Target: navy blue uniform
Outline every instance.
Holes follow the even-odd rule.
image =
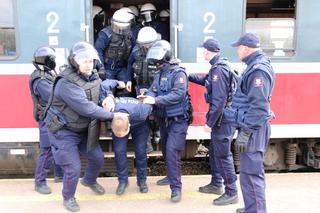
[[[130,79],[127,78],[127,63],[130,52],[135,43],[135,39],[131,32],[128,33],[128,35],[120,35],[113,33],[111,27],[109,26],[99,32],[98,37],[95,43],[95,47],[99,55],[100,60],[103,64],[106,71],[106,78],[111,79],[115,79],[126,82]],[[108,53],[108,49],[113,42],[114,48]]]
[[[119,98],[115,98],[115,112],[121,112],[128,113],[129,115],[130,131],[134,145],[136,165],[137,169],[137,182],[139,186],[142,183],[146,182],[147,174],[147,159],[146,148],[149,132],[147,124],[147,119],[153,109],[149,104],[144,104],[140,101],[134,98],[126,97],[121,97]],[[128,181],[127,149],[127,145],[129,134],[123,137],[118,137],[112,134],[115,156],[116,164],[117,168],[117,172],[119,183],[127,183]]]
[[[136,94],[140,95],[140,89],[145,88],[145,89],[149,88],[151,84],[153,81],[155,73],[156,70],[147,64],[146,57],[147,51],[145,50],[137,44],[133,49],[128,60],[128,66],[127,70],[129,82],[134,80],[135,90],[136,88]]]
[[[170,41],[170,23],[167,21],[159,21],[159,22],[155,29],[156,29],[157,32],[161,35],[161,39],[168,41]]]
[[[39,137],[40,153],[36,163],[35,174],[35,184],[38,186],[46,184],[46,178],[51,166],[54,162],[49,139],[48,135],[48,131],[42,119],[38,119],[39,133]],[[48,100],[51,94],[52,90],[53,81],[49,79],[45,78],[40,78],[40,76],[33,81],[32,82],[32,93],[44,104],[43,108],[48,102]],[[54,164],[54,176],[61,179],[63,175],[62,170],[59,166]]]
[[[152,107],[150,105],[144,104],[135,98],[125,97],[115,98],[115,107],[114,112],[123,112],[129,114],[130,131],[135,148],[135,154],[137,170],[137,179],[138,185],[141,183],[146,181],[147,171],[147,160],[146,147],[149,130],[147,123],[147,119],[152,111]],[[112,134],[114,145],[115,157],[117,169],[117,172],[119,183],[128,183],[128,176],[127,155],[126,150],[129,134],[124,137],[118,137]],[[112,90],[117,86],[117,81],[108,79],[101,83],[100,87],[101,87],[100,99],[103,100],[107,95],[112,94]]]
[[[274,116],[270,108],[270,100],[275,80],[274,72],[269,60],[261,51],[256,51],[242,60],[248,65],[242,76],[239,83],[239,86],[235,95],[234,100],[230,114],[236,122],[238,130],[247,132],[251,135],[247,145],[247,151],[240,154],[240,182],[245,205],[245,212],[257,212],[261,213],[266,212],[265,187],[265,179],[263,161],[265,151],[267,147],[271,132],[269,120]]]
[[[134,73],[133,70],[132,66],[135,61],[136,56],[139,50],[139,48],[138,44],[136,45],[135,45],[128,59],[127,75],[127,79],[132,82],[133,80]]]
[[[133,35],[133,40],[136,41],[138,34],[138,33],[142,27],[143,26],[139,23],[133,23],[131,27],[132,37]]]
[[[187,130],[188,128],[188,115],[187,111],[189,106],[189,102],[187,94],[187,80],[186,74],[182,68],[175,64],[164,63],[163,66],[155,76],[154,80],[147,94],[155,96],[155,112],[160,121],[160,131],[162,150],[163,155],[166,161],[167,175],[170,182],[170,187],[172,191],[181,191],[182,186],[181,179],[181,164],[180,153],[185,147]]]
[[[94,144],[88,149],[89,123],[90,119],[112,120],[113,113],[108,112],[101,107],[97,105],[99,93],[99,84],[98,76],[95,72],[91,76],[87,77],[70,68],[68,68],[60,74],[62,77],[55,81],[53,96],[53,101],[49,107],[45,121],[47,126],[50,131],[49,136],[53,151],[54,158],[57,164],[61,166],[64,172],[63,187],[62,193],[65,200],[68,200],[74,197],[81,169],[81,164],[79,152],[88,159],[84,177],[84,182],[88,184],[95,184],[100,170],[103,165],[104,159],[103,153],[99,144]],[[50,125],[51,121],[59,120],[63,125],[52,131]],[[74,82],[67,78],[73,75]],[[91,88],[84,89],[88,84]],[[78,86],[78,81],[84,86]]]
[[[236,181],[237,178],[235,172],[232,155],[230,147],[235,130],[231,123],[226,121],[223,116],[224,108],[229,104],[232,93],[232,85],[233,75],[227,63],[226,59],[220,57],[220,55],[217,55],[210,60],[211,68],[206,76],[198,76],[194,74],[189,75],[189,79],[190,81],[206,87],[205,99],[209,106],[209,110],[206,116],[207,118],[206,125],[211,128],[211,140],[209,146],[209,158],[212,176],[210,185],[218,187],[222,187],[222,177],[225,185],[225,193],[230,196],[233,196],[237,194]]]
[[[118,84],[118,80],[111,79],[107,79],[103,81],[102,81],[100,85],[100,89],[99,100],[104,100],[109,94],[113,95],[114,94],[114,90],[117,86]]]

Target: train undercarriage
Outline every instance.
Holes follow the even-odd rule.
[[[317,169],[320,169],[320,143],[318,139],[314,138],[300,138],[298,139],[271,139],[264,159],[265,170],[275,172],[297,171],[301,170],[305,171]],[[0,176],[25,175],[32,175],[34,172],[35,164],[39,151],[39,144],[36,142],[21,142],[11,143],[0,143]],[[207,162],[208,152],[207,148],[210,140],[187,140],[186,147],[182,154],[182,158],[185,162],[197,158],[198,160],[201,158]],[[105,154],[105,164],[101,172],[105,176],[115,176],[116,172],[114,160],[113,146],[110,137],[101,137],[100,144]],[[127,152],[128,158],[128,164],[129,170],[134,171],[134,159],[133,144],[129,139]],[[162,159],[160,144],[153,144],[155,149],[156,150],[148,154],[148,158],[153,160]],[[232,145],[232,149],[236,171],[239,171],[240,162],[239,153],[235,152]],[[83,158],[83,170],[85,165],[85,161]]]

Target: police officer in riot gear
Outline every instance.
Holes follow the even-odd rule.
[[[132,81],[134,81],[135,88],[137,96],[141,94],[140,90],[142,91],[150,87],[150,86],[153,81],[154,76],[155,72],[155,69],[147,64],[146,57],[147,52],[153,43],[158,39],[158,35],[156,31],[151,27],[144,27],[138,32],[137,44],[134,48],[129,58],[128,65],[128,79],[131,79],[127,83],[127,90],[130,91],[132,90]],[[157,128],[154,119],[149,121],[149,127],[153,130],[152,133],[153,136],[152,139],[157,140],[156,136]],[[153,152],[153,148],[151,143],[151,139],[149,137],[147,145],[147,153]]]
[[[133,40],[136,40],[137,38],[138,33],[142,26],[139,22],[138,24],[138,20],[139,14],[138,10],[135,6],[132,6],[128,7],[123,7],[119,10],[124,10],[130,14],[132,15],[131,20],[131,30],[133,38]]]
[[[137,170],[137,184],[141,193],[148,193],[148,187],[146,182],[147,176],[147,158],[146,147],[148,135],[148,125],[146,121],[152,110],[151,104],[144,104],[135,98],[129,97],[124,97],[114,98],[111,92],[109,90],[118,85],[116,81],[107,79],[101,83],[103,93],[101,94],[108,95],[104,107],[110,111],[126,113],[128,114],[128,120],[120,121],[112,120],[112,135],[118,179],[119,183],[116,192],[117,195],[121,195],[125,193],[125,190],[128,184],[128,170],[126,150],[129,134],[131,134],[135,152],[135,159]],[[124,123],[124,127],[118,125]]]
[[[142,18],[142,25],[145,26],[149,26],[153,28],[158,32],[158,24],[159,24],[157,20],[156,19],[156,7],[151,3],[147,3],[143,5],[142,6],[140,9],[140,14]]]
[[[199,76],[195,74],[189,74],[189,81],[202,85],[206,87],[205,98],[206,101],[209,105],[209,110],[206,116],[207,120],[204,129],[207,132],[211,133],[211,140],[209,146],[209,160],[212,174],[211,181],[208,185],[203,186],[199,188],[199,191],[204,193],[223,194],[222,182],[225,186],[225,193],[221,196],[213,201],[213,204],[218,205],[225,205],[237,203],[238,199],[236,183],[236,176],[231,149],[231,144],[235,130],[235,128],[223,116],[225,108],[231,105],[232,101],[232,97],[235,91],[236,82],[236,78],[229,67],[227,59],[220,56],[220,46],[218,41],[212,38],[204,42],[203,47],[203,55],[205,59],[210,62],[211,66],[209,73],[204,76]]]
[[[39,137],[40,153],[36,163],[35,176],[35,190],[41,194],[50,194],[51,190],[46,183],[46,177],[49,170],[53,162],[53,157],[51,149],[50,142],[48,136],[48,131],[43,120],[43,114],[52,90],[53,81],[56,76],[55,68],[56,66],[55,57],[55,51],[52,47],[44,46],[37,49],[34,54],[33,59],[33,63],[36,69],[30,76],[29,85],[34,107],[33,111],[33,115],[39,126]],[[63,175],[60,167],[54,164],[54,177],[57,183],[61,179]]]
[[[95,47],[98,52],[100,60],[103,64],[106,71],[106,79],[114,79],[126,82],[128,81],[127,76],[127,63],[131,50],[135,43],[134,38],[131,31],[131,26],[133,15],[126,10],[120,10],[115,11],[111,21],[111,25],[105,28],[99,32],[98,37],[95,43]]]
[[[153,81],[155,71],[152,67],[148,66],[146,59],[146,55],[148,50],[151,46],[158,38],[158,34],[153,28],[149,27],[144,27],[138,32],[137,44],[130,55],[128,63],[128,79],[131,79],[127,83],[127,90],[131,92],[132,86],[132,79],[136,80],[135,81],[136,91],[137,95],[140,95],[140,89],[145,89],[149,87]]]
[[[167,9],[160,11],[159,16],[159,18],[158,27],[156,28],[157,32],[161,34],[161,39],[165,39],[164,40],[170,41],[170,13],[169,9]]]
[[[274,116],[270,108],[270,101],[275,82],[275,75],[269,59],[265,55],[260,49],[260,41],[258,36],[253,33],[246,33],[237,40],[232,46],[237,47],[237,52],[240,60],[244,62],[247,66],[242,75],[233,102],[232,107],[228,112],[231,121],[235,122],[238,131],[238,135],[235,142],[235,151],[240,152],[240,183],[244,201],[245,208],[241,209],[237,209],[237,213],[246,212],[256,212],[263,213],[267,212],[266,208],[265,189],[265,178],[263,164],[263,160],[270,136],[271,131],[270,126],[270,120]]]
[[[103,9],[99,6],[95,5],[93,5],[92,9],[92,13],[94,29],[94,41],[96,41],[98,34],[104,27],[105,25],[105,13]]]
[[[81,183],[89,188],[97,194],[103,195],[105,192],[104,188],[96,181],[104,161],[104,155],[98,142],[100,121],[97,119],[106,120],[111,120],[115,115],[109,112],[97,105],[99,101],[99,96],[100,80],[97,73],[93,68],[95,61],[99,59],[96,51],[93,46],[85,42],[78,42],[72,46],[68,59],[70,66],[56,77],[53,87],[53,92],[47,107],[45,120],[48,130],[54,158],[57,164],[62,167],[64,174],[62,195],[64,200],[63,203],[67,210],[74,212],[80,209],[74,197],[81,169],[81,164],[79,152],[87,158],[87,164],[85,173]]]
[[[132,12],[135,17],[134,20],[134,22],[138,22],[139,15],[139,11],[136,6],[132,5],[127,7],[132,11]]]
[[[156,67],[158,71],[154,78],[153,82],[145,96],[140,96],[144,103],[151,104],[155,107],[157,117],[160,121],[160,130],[162,150],[166,162],[167,172],[167,176],[169,180],[172,193],[171,194],[171,202],[179,202],[181,199],[181,190],[182,186],[181,179],[181,165],[180,152],[185,148],[186,137],[188,126],[188,122],[190,118],[189,112],[190,104],[187,91],[188,89],[188,80],[185,71],[177,63],[173,62],[170,43],[164,40],[156,41],[148,51],[147,56],[148,63]]]

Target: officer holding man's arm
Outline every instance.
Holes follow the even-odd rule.
[[[135,81],[136,90],[136,94],[140,96],[140,89],[145,89],[149,88],[152,82],[153,82],[154,74],[153,70],[151,70],[147,63],[146,59],[146,55],[148,50],[154,42],[158,39],[158,35],[156,31],[151,27],[146,26],[148,27],[144,27],[139,31],[137,39],[137,43],[130,55],[128,62],[128,77],[129,81],[127,83],[127,90],[130,91],[132,90],[132,81]]]
[[[195,74],[189,74],[189,81],[202,85],[206,87],[205,98],[206,101],[209,105],[209,110],[206,116],[207,120],[205,125],[204,130],[211,133],[211,140],[209,146],[209,159],[211,170],[211,182],[205,186],[199,187],[199,191],[205,193],[222,194],[221,196],[213,201],[213,204],[218,205],[225,205],[237,203],[238,199],[236,183],[237,178],[234,167],[233,159],[231,151],[231,144],[235,129],[224,117],[224,109],[232,104],[232,97],[234,93],[236,81],[226,58],[221,57],[220,52],[220,46],[218,41],[212,38],[204,42],[203,47],[203,55],[205,59],[210,62],[211,66],[209,73],[204,76],[199,76]],[[225,186],[225,192],[223,195],[222,179]]]
[[[160,131],[162,150],[166,162],[167,172],[167,176],[170,182],[171,194],[171,202],[179,202],[181,199],[181,190],[182,186],[181,179],[181,165],[180,152],[185,149],[186,136],[190,117],[188,113],[190,106],[189,98],[187,94],[188,84],[187,76],[183,68],[181,68],[178,64],[173,62],[170,43],[164,40],[161,40],[154,43],[147,53],[147,59],[148,63],[156,67],[158,71],[146,97],[142,97],[144,103],[155,105],[156,116],[160,121]]]
[[[64,173],[62,194],[63,196],[63,204],[67,210],[75,212],[80,210],[79,206],[74,197],[81,169],[81,164],[79,152],[87,158],[87,164],[85,174],[81,181],[83,185],[88,187],[97,194],[101,195],[105,193],[104,187],[97,183],[97,178],[100,170],[104,162],[104,155],[98,142],[100,125],[99,119],[104,120],[111,120],[115,115],[98,106],[99,98],[100,79],[97,73],[93,68],[95,61],[99,59],[97,53],[93,46],[85,42],[77,42],[72,48],[68,59],[70,66],[60,73],[54,82],[52,95],[48,103],[45,120],[46,125],[49,131],[49,136],[53,154],[56,163],[62,167]]]
[[[158,35],[156,31],[151,27],[146,26],[141,29],[138,34],[137,43],[130,55],[128,63],[128,79],[131,79],[127,83],[127,90],[130,91],[132,90],[132,85],[135,85],[136,94],[139,95],[142,93],[139,91],[145,91],[143,90],[148,89],[153,81],[155,73],[155,70],[148,66],[146,59],[146,55],[148,50],[155,41],[158,40]],[[147,148],[147,153],[153,152],[153,147],[150,139],[156,139],[156,135],[159,131],[157,122],[153,118],[153,120],[149,119],[150,136],[148,139]]]
[[[130,97],[124,97],[114,98],[110,94],[103,103],[105,109],[119,113],[124,113],[128,115],[128,117],[118,119],[114,118],[111,125],[112,131],[112,136],[116,162],[117,174],[119,183],[116,192],[117,195],[121,195],[125,193],[125,190],[128,185],[128,175],[127,152],[127,145],[129,134],[131,134],[134,145],[136,165],[137,169],[137,184],[141,193],[148,193],[148,187],[146,182],[147,176],[147,156],[146,149],[148,136],[149,132],[147,122],[148,116],[152,113],[152,108],[149,104],[145,104],[134,98]]]
[[[233,105],[234,118],[237,123],[238,133],[235,143],[235,147],[236,151],[240,152],[240,181],[245,207],[242,209],[237,209],[237,213],[248,212],[256,212],[263,213],[267,212],[266,208],[265,189],[265,177],[263,164],[264,154],[267,148],[271,132],[270,121],[274,116],[270,108],[270,104],[271,96],[275,82],[275,75],[269,59],[265,55],[260,49],[260,41],[258,35],[251,33],[245,33],[232,46],[237,47],[237,52],[240,60],[244,62],[247,66],[243,73],[238,85],[239,85],[235,95]]]

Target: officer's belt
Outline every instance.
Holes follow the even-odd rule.
[[[228,101],[228,103],[227,101],[224,107],[225,108],[230,107],[232,105],[232,101]],[[207,103],[209,104],[209,108],[214,104],[211,103]]]
[[[180,120],[187,119],[187,116],[183,115],[179,115],[179,116],[170,117],[166,117],[166,120],[173,120],[177,121]]]
[[[125,61],[115,61],[111,59],[112,62],[110,66],[112,70],[119,68],[126,67],[127,66]]]

